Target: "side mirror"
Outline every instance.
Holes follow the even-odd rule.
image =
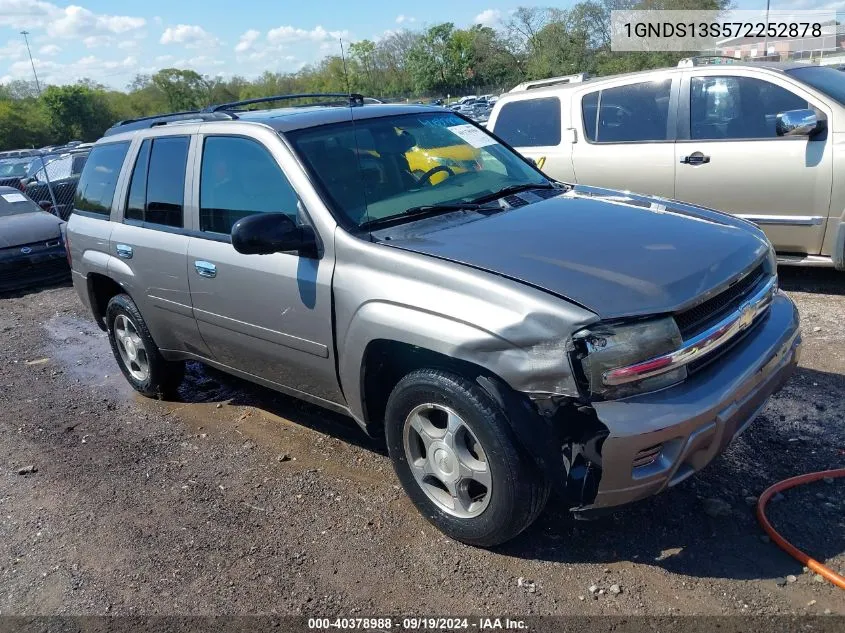
[[[297,226],[287,214],[281,213],[260,213],[240,219],[233,225],[231,233],[232,244],[236,251],[243,254],[270,254],[278,252],[303,251],[316,252],[317,243],[315,235],[311,227],[303,226]]]
[[[812,109],[801,109],[782,112],[777,114],[776,119],[776,130],[777,136],[811,136],[824,130],[826,126],[826,120],[818,117],[817,113]]]

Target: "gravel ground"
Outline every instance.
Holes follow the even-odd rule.
[[[801,307],[806,344],[800,370],[745,434],[707,469],[667,493],[600,520],[576,523],[552,501],[537,523],[518,539],[492,552],[471,548],[442,537],[417,514],[397,485],[382,444],[366,438],[350,420],[192,364],[179,402],[148,401],[133,394],[120,374],[105,337],[82,310],[71,287],[57,287],[0,299],[0,604],[1,614],[290,614],[294,615],[599,614],[845,614],[845,593],[816,579],[764,537],[753,515],[753,499],[774,482],[793,475],[845,465],[845,276],[829,271],[782,271],[782,283]],[[840,569],[845,567],[845,481],[787,491],[768,511],[776,527],[806,551]]]

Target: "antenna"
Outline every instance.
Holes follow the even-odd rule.
[[[339,38],[340,48],[343,67],[345,82],[346,84],[347,94],[351,95],[351,91],[349,81],[343,46],[342,38]]]

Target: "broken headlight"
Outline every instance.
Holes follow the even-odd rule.
[[[682,336],[672,316],[625,323],[597,323],[577,333],[574,337],[577,358],[580,362],[582,380],[592,396],[604,399],[615,399],[665,388],[682,381],[687,377],[687,370],[684,366],[673,368],[656,364],[653,370],[662,373],[639,379],[634,375],[624,378],[625,382],[608,379],[608,373],[670,353],[682,347]]]

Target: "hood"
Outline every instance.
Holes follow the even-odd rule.
[[[767,255],[769,244],[756,226],[725,214],[678,202],[580,186],[565,194],[470,221],[450,224],[443,215],[438,223],[418,222],[400,227],[401,233],[391,231],[384,244],[457,262],[523,282],[576,302],[604,319],[677,311],[695,301],[698,297],[732,280]],[[523,201],[539,199],[531,193],[522,195]]]
[[[60,219],[44,211],[17,214],[8,216],[0,216],[0,248],[14,246],[55,239],[61,235],[60,228],[63,223]]]

